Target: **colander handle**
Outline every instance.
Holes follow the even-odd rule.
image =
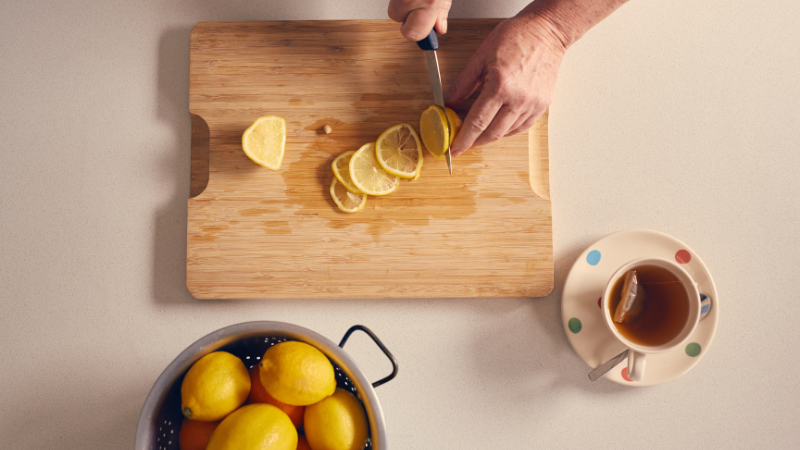
[[[345,344],[353,332],[357,330],[360,330],[367,334],[376,344],[391,362],[393,368],[392,373],[384,378],[372,383],[374,388],[382,385],[396,377],[398,370],[398,366],[394,357],[377,336],[368,328],[362,325],[354,325],[346,332],[338,346],[343,348]]]

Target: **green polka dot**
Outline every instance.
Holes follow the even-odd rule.
[[[694,357],[698,356],[701,352],[701,345],[695,342],[693,342],[688,344],[687,345],[685,349],[686,354],[691,357]]]
[[[575,334],[576,334],[580,332],[582,328],[582,324],[580,320],[576,318],[571,318],[568,323],[568,327],[571,332]]]

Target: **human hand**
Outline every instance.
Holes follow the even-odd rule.
[[[483,88],[467,115],[458,134],[451,146],[451,153],[454,157],[474,146],[480,146],[526,130],[534,124],[551,102],[559,67],[566,48],[555,29],[544,19],[517,16],[502,22],[489,34],[445,95],[445,103],[452,108],[465,100],[483,83]]]
[[[403,23],[401,30],[402,35],[407,39],[414,42],[424,39],[435,26],[437,32],[441,34],[445,34],[447,30],[447,17],[452,1],[450,0],[390,0],[388,10],[389,17],[394,21]]]

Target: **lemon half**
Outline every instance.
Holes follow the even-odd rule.
[[[445,108],[445,112],[434,104],[424,110],[420,118],[420,131],[421,139],[427,150],[436,158],[442,158],[460,130],[462,122],[459,116],[451,108]]]
[[[246,129],[242,136],[242,146],[245,153],[250,159],[260,165],[268,168],[274,170],[280,169],[284,154],[286,131],[286,126],[284,118],[279,116],[270,115],[258,118],[252,125]]]

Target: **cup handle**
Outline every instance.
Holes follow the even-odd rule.
[[[628,378],[632,381],[640,381],[642,378],[645,370],[646,356],[645,354],[631,350],[630,349],[628,356]]]

